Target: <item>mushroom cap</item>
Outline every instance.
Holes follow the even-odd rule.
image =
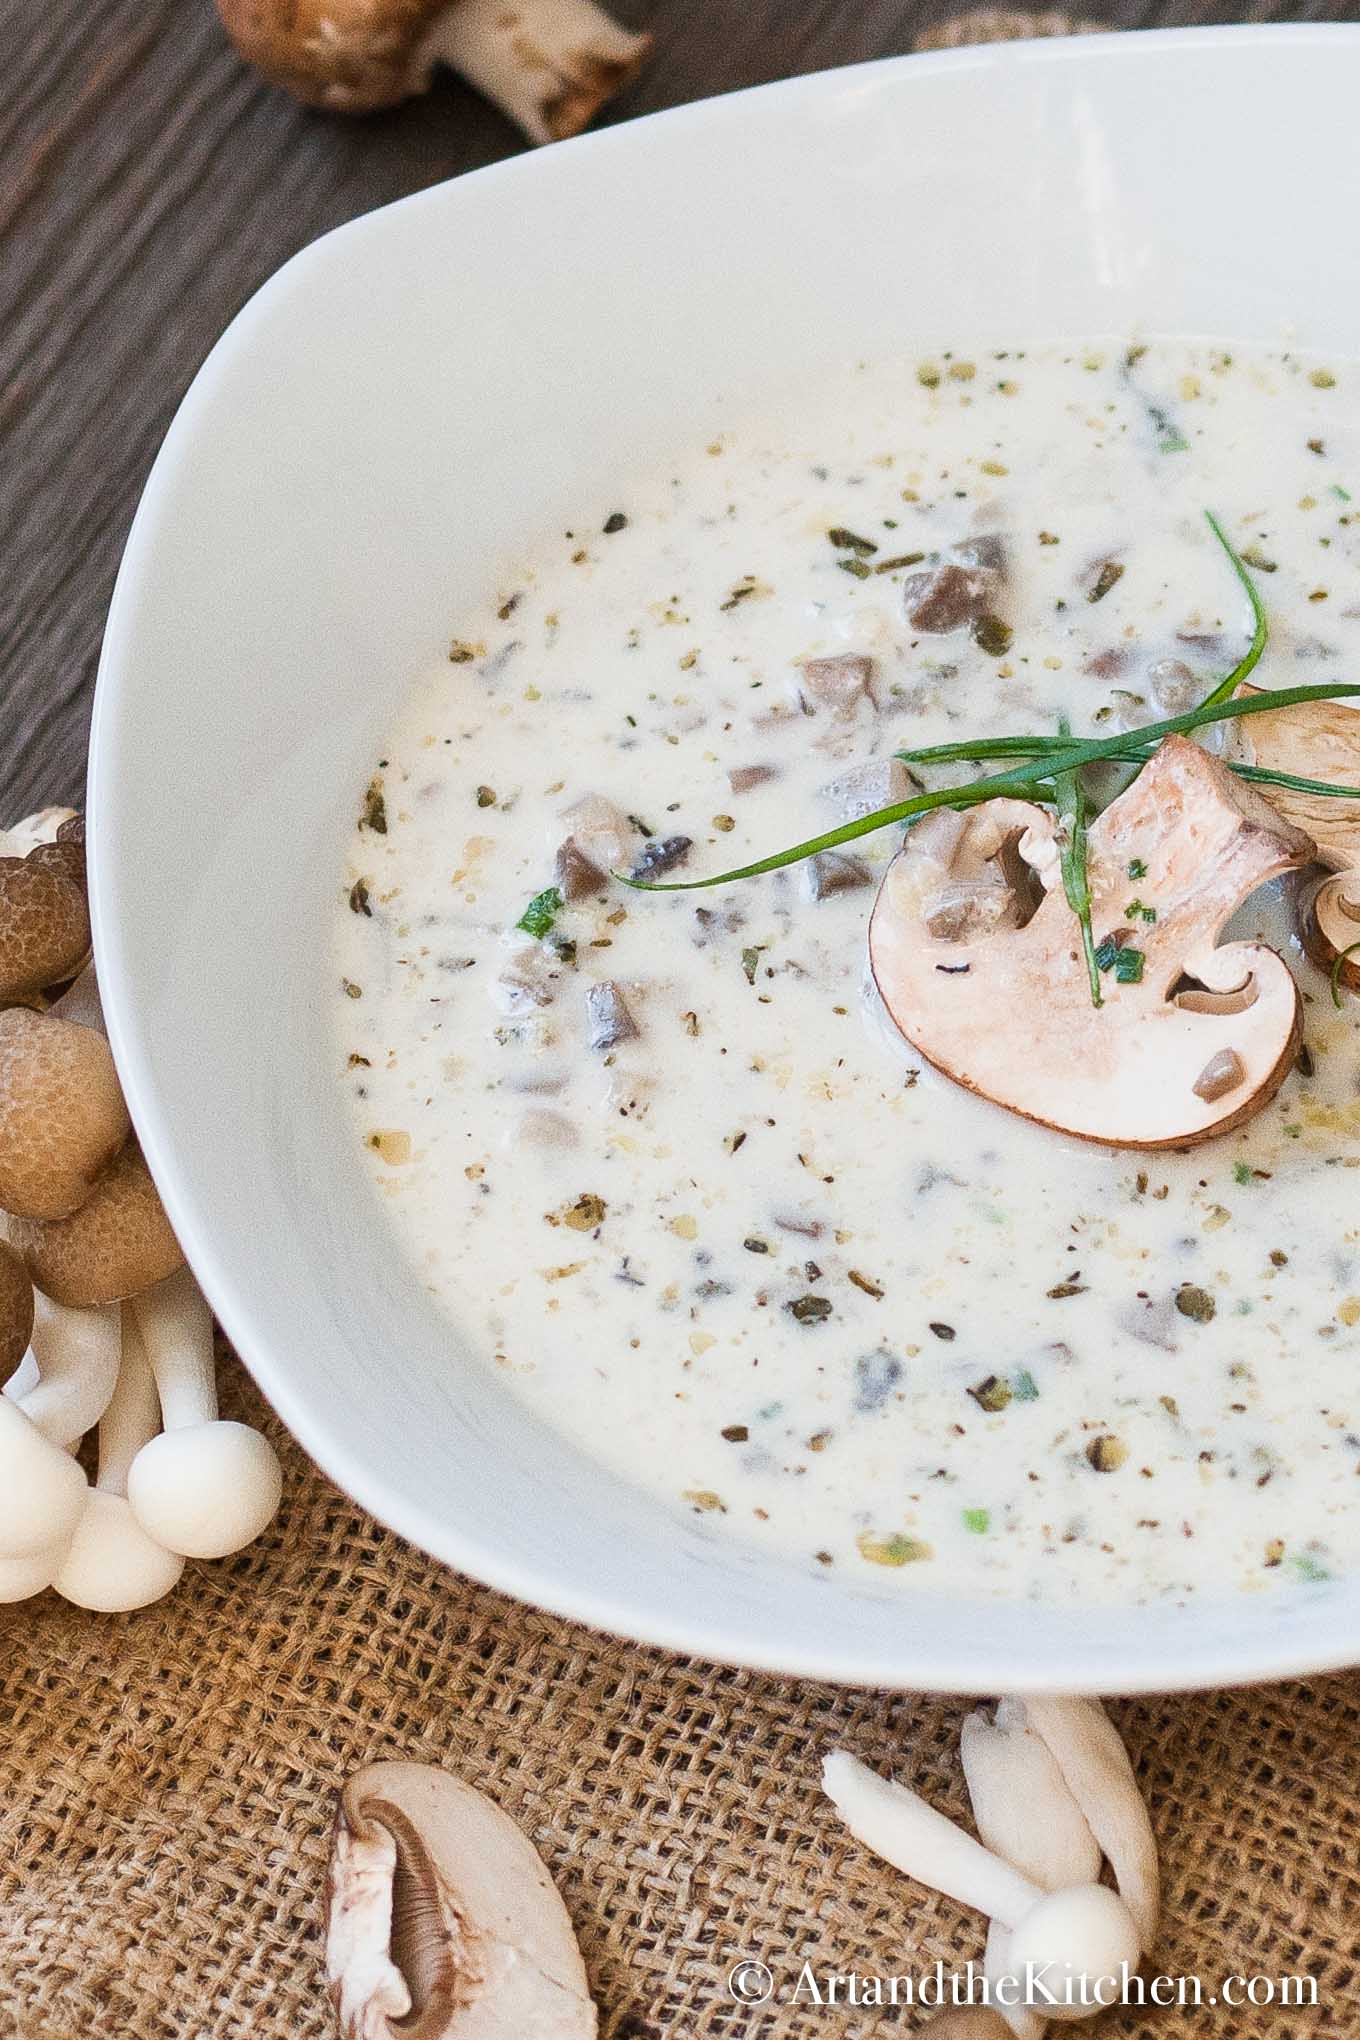
[[[394,105],[427,88],[434,57],[423,48],[433,24],[450,8],[448,0],[349,0],[217,0],[220,17],[239,53],[273,82],[304,103],[347,112],[367,112]]]
[[[95,1184],[86,1200],[68,1218],[47,1220],[10,1217],[7,1227],[11,1244],[20,1252],[35,1285],[54,1301],[72,1308],[90,1308],[135,1294],[174,1273],[184,1259],[135,1138],[130,1138]]]
[[[1360,787],[1360,710],[1341,699],[1300,702],[1271,713],[1243,718],[1238,725],[1249,741],[1254,764],[1280,772],[1346,787]],[[1262,794],[1271,806],[1314,839],[1319,860],[1337,869],[1360,867],[1360,801],[1329,795],[1313,795],[1274,785],[1262,788]],[[1254,698],[1270,691],[1247,685],[1238,690],[1238,698]]]
[[[1125,1964],[1132,1975],[1141,1960],[1138,1932],[1130,1912],[1117,1893],[1099,1884],[1086,1884],[1047,1894],[1012,1930],[1007,1956],[1007,1970],[1023,1979],[1033,1971],[1058,2003],[1038,1995],[1033,2007],[1057,2022],[1088,2018],[1104,2003],[1115,2002],[1122,1991]],[[1101,1998],[1094,1994],[1100,1980],[1110,1979]]]
[[[21,1258],[7,1242],[0,1238],[0,1390],[9,1382],[22,1361],[32,1334],[34,1311],[33,1286]]]
[[[89,912],[83,888],[65,867],[65,851],[56,865],[48,861],[48,847],[41,845],[23,858],[0,856],[0,1000],[21,997],[74,975],[91,946]]]
[[[1304,908],[1300,930],[1303,946],[1314,962],[1352,990],[1360,990],[1360,918],[1360,871],[1353,870],[1325,879]]]
[[[139,1451],[128,1475],[128,1498],[137,1521],[148,1536],[169,1551],[196,1558],[221,1558],[240,1550],[257,1538],[277,1512],[282,1490],[281,1468],[272,1446],[258,1431],[238,1422],[219,1420],[160,1433]]]
[[[33,1597],[50,1586],[61,1560],[61,1546],[22,1558],[0,1558],[0,1605],[16,1603]]]
[[[78,1607],[100,1612],[122,1612],[149,1605],[171,1591],[183,1573],[184,1557],[165,1549],[146,1534],[124,1497],[92,1487],[72,1538],[51,1582],[64,1598]]]
[[[990,802],[970,812],[963,850],[983,831],[999,868],[1014,854],[1047,889],[1031,916],[934,939],[926,925],[948,869],[908,842],[885,876],[872,917],[869,942],[871,969],[888,1012],[907,1040],[954,1081],[1021,1115],[1093,1142],[1139,1149],[1189,1145],[1240,1125],[1272,1098],[1297,1056],[1302,1005],[1292,974],[1274,950],[1253,941],[1215,946],[1235,907],[1268,879],[1311,858],[1313,842],[1199,747],[1175,735],[1165,740],[1138,778],[1090,825],[1088,861],[1096,942],[1119,932],[1144,958],[1137,983],[1102,975],[1103,1006],[1093,1006],[1077,921],[1060,885],[1056,824],[1047,810],[1012,800]],[[1238,1076],[1226,1085],[1199,1085],[1212,1059],[1231,1054]],[[1155,909],[1155,921],[1121,928],[1134,892]],[[1135,885],[1127,874],[1134,858],[1147,868]]]
[[[101,1034],[74,1022],[17,1008],[0,1013],[0,1207],[25,1218],[52,1219],[66,1217],[78,1208],[129,1135],[130,1122],[110,1048]]]
[[[88,1493],[88,1481],[79,1463],[62,1448],[49,1442],[12,1400],[0,1394],[0,1496],[4,1496],[0,1527],[0,1557],[27,1558],[64,1546],[74,1532]]]
[[[343,2040],[454,2040],[463,2033],[487,2040],[525,2040],[529,2034],[552,2034],[554,2040],[590,2040],[598,2023],[569,1917],[541,1859],[515,1823],[489,1799],[440,1769],[408,1763],[378,1763],[352,1775],[340,1795],[329,1876],[327,1973]],[[404,1886],[407,1902],[393,1905]]]

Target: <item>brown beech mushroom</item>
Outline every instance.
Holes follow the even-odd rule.
[[[9,1217],[6,1227],[11,1245],[19,1252],[34,1284],[55,1302],[79,1310],[124,1299],[162,1281],[183,1264],[183,1256],[134,1136],[125,1143],[78,1209],[66,1218],[48,1220]]]
[[[1109,967],[1101,973],[1102,1005],[1093,1004],[1078,924],[1060,883],[1056,824],[1050,810],[1019,801],[992,801],[962,817],[963,829],[944,832],[946,853],[912,833],[883,880],[870,925],[870,962],[885,1007],[907,1040],[954,1081],[1023,1116],[1087,1140],[1136,1149],[1190,1145],[1244,1122],[1272,1098],[1298,1053],[1301,1001],[1292,975],[1278,954],[1259,942],[1217,946],[1217,937],[1237,906],[1267,880],[1312,858],[1313,840],[1192,742],[1171,736],[1131,786],[1089,827],[1088,854],[1094,936]],[[949,892],[973,872],[978,842],[994,874],[1006,882],[1012,902],[1000,912],[984,891],[971,894],[967,913]],[[1042,891],[1034,908],[1025,891],[1036,878]]]
[[[340,1794],[330,1865],[326,1970],[343,2040],[505,2040],[592,2040],[598,2021],[567,1912],[534,1848],[510,1818],[485,1797],[442,1770],[410,1762],[373,1763],[352,1776]]]
[[[75,975],[90,951],[89,913],[82,882],[83,858],[76,845],[39,844],[24,856],[0,855],[0,1001],[22,998]]]
[[[116,1155],[130,1132],[130,1122],[109,1046],[101,1034],[67,1019],[16,1008],[0,1013],[0,1208],[29,1219],[59,1219],[73,1213],[89,1194],[98,1175]]]
[[[0,1240],[0,1390],[12,1379],[28,1348],[32,1333],[34,1317],[34,1297],[32,1284],[21,1258],[5,1241]]]
[[[1360,800],[1309,794],[1271,785],[1264,795],[1278,812],[1314,837],[1318,861],[1334,872],[1305,901],[1298,930],[1309,955],[1323,970],[1337,969],[1339,981],[1360,992],[1360,951],[1349,957],[1344,953],[1360,941]],[[1301,702],[1268,715],[1254,716],[1245,727],[1255,763],[1276,771],[1345,786],[1360,786],[1360,712],[1341,701]],[[1247,686],[1240,691],[1243,697],[1263,692]]]
[[[350,114],[390,107],[428,90],[436,66],[448,64],[492,100],[537,144],[578,134],[608,100],[634,77],[652,48],[652,37],[623,28],[591,0],[217,0],[222,21],[241,55],[302,102]]]

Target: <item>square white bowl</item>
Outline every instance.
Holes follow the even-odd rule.
[[[1137,1608],[993,1602],[806,1574],[722,1540],[594,1468],[514,1400],[407,1272],[357,1151],[337,1080],[331,941],[343,847],[381,734],[401,696],[512,550],[569,522],[675,446],[847,369],[858,356],[1139,330],[1346,349],[1356,346],[1360,156],[1353,139],[1360,29],[1316,27],[1179,31],[993,47],[874,64],[707,102],[517,159],[413,197],[333,233],[288,264],[235,320],[185,398],[148,483],[118,579],[99,679],[89,787],[96,950],[111,1034],[139,1132],[184,1247],[229,1335],[288,1425],[328,1473],[383,1520],[454,1567],[521,1597],[609,1629],[716,1658],[867,1684],[918,1689],[1124,1691],[1239,1681],[1345,1664],[1356,1658],[1360,1582]]]

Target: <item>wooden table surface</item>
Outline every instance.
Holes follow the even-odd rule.
[[[197,366],[235,311],[280,263],[324,231],[382,203],[516,151],[519,136],[494,108],[446,73],[429,97],[391,114],[357,121],[306,112],[246,69],[226,41],[206,0],[0,0],[0,534],[0,822],[46,802],[80,799],[89,712],[103,622],[124,538],[156,447]],[[644,76],[609,112],[617,120],[765,80],[910,49],[923,29],[960,10],[962,0],[613,0],[619,19],[654,32],[657,50]],[[1254,5],[1247,16],[1192,0],[1097,0],[1081,12],[1111,26],[1133,28],[1214,20],[1345,17],[1345,0],[1309,0],[1301,7]]]

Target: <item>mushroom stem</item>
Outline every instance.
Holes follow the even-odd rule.
[[[251,1426],[218,1418],[211,1314],[187,1267],[131,1299],[131,1313],[146,1347],[166,1428],[138,1451],[127,1479],[131,1510],[147,1535],[167,1549],[189,1557],[218,1558],[242,1549],[259,1535],[278,1509],[282,1474],[271,1444]]]
[[[218,1415],[211,1312],[187,1266],[132,1301],[131,1310],[151,1363],[164,1427],[168,1432],[215,1421]]]
[[[157,1433],[160,1415],[154,1380],[141,1337],[129,1308],[123,1307],[123,1356],[112,1400],[100,1421],[98,1476],[67,1550],[54,1571],[53,1586],[74,1605],[101,1612],[124,1612],[147,1605],[169,1593],[183,1573],[184,1559],[161,1546],[141,1528],[126,1498],[127,1478],[138,1453]]]
[[[99,1421],[113,1396],[118,1373],[121,1343],[119,1314],[116,1306],[81,1311],[65,1309],[40,1296],[36,1297],[32,1345],[40,1376],[37,1385],[16,1399],[19,1409],[48,1441],[61,1447],[79,1439]]]
[[[1102,1853],[1049,1748],[1028,1726],[1023,1701],[1002,1699],[992,1720],[979,1710],[964,1718],[959,1749],[978,1831],[983,1843],[1046,1891],[1099,1879]]]
[[[625,29],[591,0],[459,0],[438,17],[422,54],[425,65],[444,60],[502,108],[535,143],[574,137],[587,125],[603,104],[635,75],[651,49],[651,37]]]
[[[823,1760],[822,1787],[853,1834],[878,1855],[917,1880],[1012,1927],[1044,1897],[1041,1889],[909,1789],[884,1779],[844,1751],[834,1751]]]
[[[1156,1845],[1146,1807],[1123,1741],[1098,1700],[1046,1696],[1027,1698],[1024,1709],[1030,1726],[1050,1750],[1071,1793],[1114,1872],[1120,1894],[1134,1920],[1143,1953],[1150,1952],[1158,1930],[1160,1907],[1159,1871]]]

